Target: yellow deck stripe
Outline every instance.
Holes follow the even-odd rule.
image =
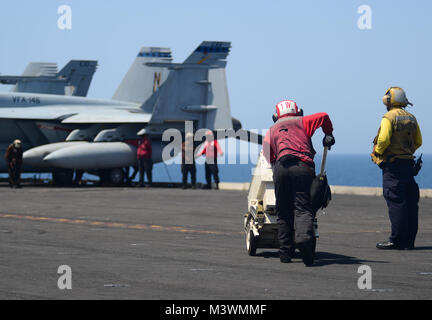
[[[100,221],[77,219],[60,218],[24,215],[14,214],[0,213],[0,218],[9,219],[14,219],[34,221],[47,222],[62,223],[79,225],[98,226],[113,228],[129,229],[136,230],[168,231],[186,233],[190,233],[214,235],[235,235],[244,234],[244,232],[225,232],[206,230],[191,229],[179,226],[167,226],[144,224],[133,224],[113,222]],[[326,235],[333,234],[367,233],[387,233],[391,230],[325,230]],[[428,228],[421,228],[421,231],[426,232],[431,232],[432,229]]]
[[[0,213],[0,218],[11,219],[15,219],[35,221],[61,223],[81,225],[98,226],[113,228],[141,230],[166,231],[170,231],[186,233],[192,233],[214,235],[226,235],[239,234],[234,232],[224,232],[205,230],[200,230],[185,228],[186,227],[174,226],[148,225],[144,224],[133,224],[114,222],[99,221],[76,219],[59,218],[51,217],[44,217],[25,215],[12,214]]]

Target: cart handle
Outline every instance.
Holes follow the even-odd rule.
[[[320,173],[321,176],[325,174],[325,169],[327,156],[328,148],[327,146],[325,147],[324,148],[323,155],[321,164]]]

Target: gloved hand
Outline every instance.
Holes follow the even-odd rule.
[[[328,147],[328,150],[331,150],[331,145],[332,147],[335,143],[335,139],[333,135],[331,134],[329,135],[325,135],[325,137],[323,139],[323,145],[324,147]]]

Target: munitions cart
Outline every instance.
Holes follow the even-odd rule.
[[[256,255],[256,250],[260,248],[279,248],[277,218],[275,208],[276,201],[274,191],[273,174],[271,166],[266,160],[261,151],[259,156],[257,165],[255,169],[249,190],[248,197],[248,206],[249,210],[244,217],[244,228],[246,235],[246,245],[247,251],[250,256]],[[317,220],[315,217],[314,221],[315,237],[319,238]]]

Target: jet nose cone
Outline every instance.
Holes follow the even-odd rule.
[[[26,166],[36,167],[40,167],[44,165],[43,161],[44,157],[50,152],[44,152],[35,148],[36,149],[31,149],[23,153],[23,162],[24,162]]]
[[[127,167],[136,164],[136,148],[122,142],[99,142],[97,143],[93,143],[61,149],[51,153],[42,160],[52,166],[68,169],[77,169],[86,170],[95,169],[116,168]]]
[[[23,159],[26,160],[30,160],[30,161],[34,159],[37,154],[34,149],[30,149],[30,150],[24,152],[23,155]]]
[[[47,168],[53,165],[44,160],[48,156],[52,153],[55,153],[56,151],[78,145],[86,144],[88,142],[80,141],[75,142],[63,142],[44,145],[33,148],[28,150],[24,152],[23,157],[24,166],[28,167],[41,168]]]
[[[64,164],[65,161],[67,161],[67,155],[66,158],[63,154],[62,150],[61,150],[50,153],[43,158],[43,162],[47,165],[57,167],[63,167],[62,164]]]

